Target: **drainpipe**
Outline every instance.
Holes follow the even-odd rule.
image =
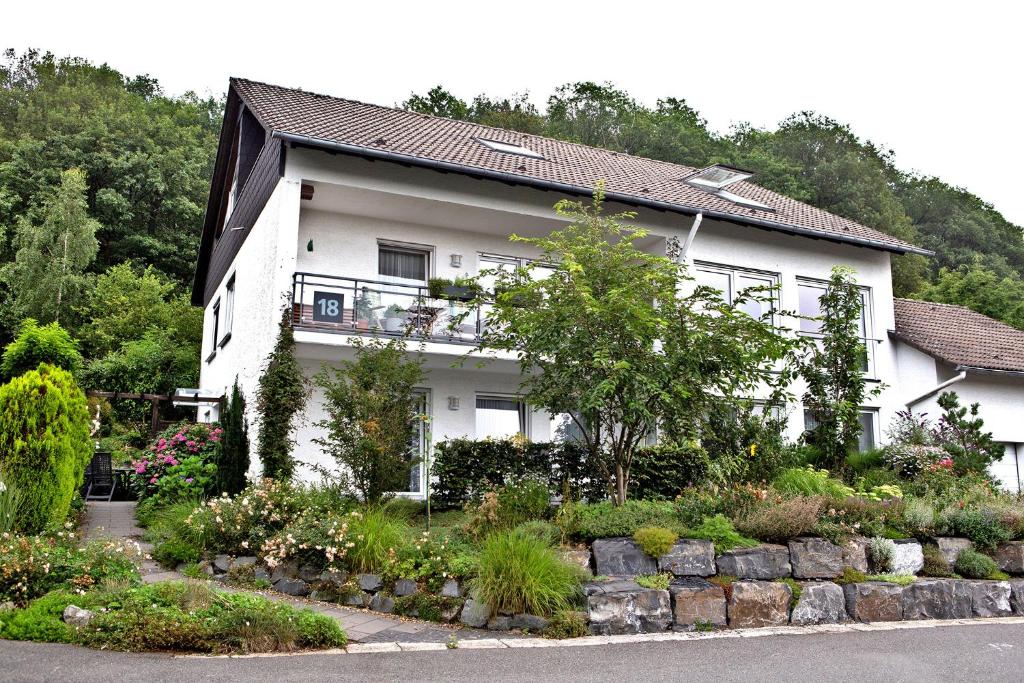
[[[697,213],[692,224],[680,254],[680,261],[683,262],[686,260],[688,252],[690,248],[701,223],[703,218],[703,213]]]
[[[923,394],[909,401],[905,404],[908,410],[911,410],[913,405],[931,396],[952,385],[962,381],[966,378],[967,374],[966,370],[961,370],[956,376],[939,384]]]

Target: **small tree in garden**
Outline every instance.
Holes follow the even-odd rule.
[[[28,371],[37,369],[40,363],[47,363],[74,373],[80,369],[82,361],[77,342],[56,322],[41,326],[33,318],[28,318],[22,324],[14,341],[5,348],[0,365],[0,377],[9,379]]]
[[[268,358],[258,385],[256,408],[259,422],[257,449],[263,468],[263,476],[285,480],[290,479],[294,473],[295,463],[292,453],[293,446],[294,416],[305,406],[307,395],[307,383],[294,353],[295,347],[294,335],[290,322],[290,309],[284,309],[280,323],[276,345]]]
[[[943,392],[938,399],[938,404],[943,411],[936,427],[936,440],[952,458],[954,468],[960,475],[969,472],[984,473],[991,464],[1003,456],[1003,449],[993,440],[992,433],[983,431],[984,422],[979,416],[980,403],[973,403],[969,408],[961,405],[958,395],[954,392]]]
[[[357,339],[355,361],[342,361],[338,368],[325,366],[313,381],[324,393],[324,404],[328,418],[316,424],[327,432],[325,438],[315,440],[338,464],[343,476],[364,501],[374,504],[390,493],[407,488],[412,459],[411,447],[416,431],[414,422],[425,418],[417,412],[419,401],[414,388],[423,380],[422,357],[409,358],[402,340],[392,339],[386,343],[376,339],[364,344]]]
[[[67,371],[42,363],[37,369],[29,371],[0,387],[0,467],[5,485],[19,490],[21,499],[14,527],[24,533],[39,533],[49,526],[61,523],[66,518],[74,492],[82,483],[84,470],[93,452],[89,429],[89,415],[85,396]]]
[[[572,223],[544,238],[511,237],[541,249],[545,258],[518,270],[496,272],[495,302],[480,347],[516,353],[523,374],[522,391],[530,404],[554,414],[571,414],[598,470],[608,483],[619,505],[627,499],[630,467],[635,453],[655,425],[680,444],[699,433],[701,416],[708,405],[752,394],[761,386],[780,394],[793,376],[795,339],[782,336],[767,321],[754,318],[723,301],[720,292],[703,286],[688,294],[679,292],[680,281],[687,279],[684,267],[670,258],[646,252],[637,243],[648,235],[645,230],[622,223],[634,214],[603,215],[603,188],[597,187],[592,205],[562,200],[555,209]],[[755,292],[741,296],[737,303],[762,296]],[[557,264],[546,278],[532,278],[548,269]]]
[[[803,399],[804,408],[810,411],[817,424],[813,434],[814,442],[822,457],[822,464],[831,469],[841,468],[849,451],[855,447],[862,428],[859,419],[859,410],[867,396],[878,395],[880,388],[866,391],[862,365],[866,350],[859,331],[862,309],[861,296],[850,268],[836,266],[833,270],[825,292],[820,298],[821,326],[822,337],[817,345],[813,345],[801,365],[801,373],[806,383],[806,390]]]
[[[246,475],[250,464],[248,425],[245,415],[246,402],[236,379],[230,397],[221,414],[220,424],[223,431],[220,442],[220,449],[217,459],[216,486],[218,493],[239,494],[247,485]]]

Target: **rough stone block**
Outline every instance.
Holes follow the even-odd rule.
[[[1008,581],[966,581],[972,596],[972,609],[975,617],[996,617],[1009,616],[1012,612],[1011,601],[1012,587]]]
[[[443,585],[440,594],[443,597],[448,597],[455,598],[462,597],[463,593],[462,587],[459,581],[455,579],[447,579]]]
[[[240,556],[231,560],[229,569],[236,570],[243,567],[256,565],[258,559],[254,556]]]
[[[903,619],[908,620],[931,619],[961,619],[970,618],[972,614],[972,596],[970,588],[965,582],[951,579],[923,579],[904,587],[902,595],[903,607]]]
[[[547,627],[549,620],[541,616],[531,614],[521,613],[512,616],[511,623],[511,629],[518,630],[528,630],[534,633],[538,633],[542,631]]]
[[[298,570],[297,564],[293,562],[283,562],[274,566],[271,572],[271,582],[275,584],[279,581],[283,579],[297,578]]]
[[[219,554],[214,557],[213,566],[217,573],[225,573],[230,569],[232,560],[231,556],[226,554]]]
[[[868,551],[869,540],[863,537],[855,537],[845,541],[842,546],[842,558],[843,566],[864,573],[869,572]]]
[[[824,539],[818,538],[799,538],[789,542],[790,559],[792,567],[792,573],[795,578],[809,579],[822,579],[833,578],[842,574],[843,560],[843,552],[840,547]]]
[[[394,599],[382,593],[376,593],[371,599],[369,605],[369,609],[378,612],[387,613],[391,613],[394,611],[395,603]]]
[[[915,540],[910,539],[906,540],[898,540],[894,541],[895,549],[892,566],[892,572],[896,574],[911,575],[916,575],[923,567],[924,563],[923,550],[921,544]]]
[[[490,615],[490,610],[488,606],[471,598],[466,600],[461,613],[460,618],[461,623],[467,626],[475,628],[482,628],[486,626]]]
[[[417,592],[418,588],[416,582],[408,579],[399,579],[395,581],[393,591],[395,596],[402,597],[412,595]]]
[[[995,555],[995,559],[1001,570],[1009,574],[1024,575],[1024,541],[1016,541],[1005,544],[998,548]]]
[[[690,578],[672,584],[669,589],[673,611],[673,621],[675,630],[694,630],[698,624],[725,627],[727,623],[727,610],[725,594],[723,588],[702,579]]]
[[[511,627],[511,617],[506,615],[497,615],[492,617],[488,620],[486,625],[487,629],[495,631],[508,631]]]
[[[596,581],[585,583],[583,586],[584,595],[588,596],[609,593],[614,593],[643,590],[641,586],[631,579],[610,579],[612,580]]]
[[[969,539],[950,537],[940,537],[936,539],[938,548],[943,557],[951,567],[954,565],[960,552],[965,549],[969,549],[973,548],[973,544]]]
[[[639,589],[613,593],[598,593],[588,597],[588,609],[591,632],[596,635],[604,635],[666,631],[672,623],[672,612],[670,596],[667,590],[646,589],[638,587]]]
[[[626,538],[596,539],[592,546],[596,574],[607,576],[633,576],[655,574],[658,570],[657,561],[645,553],[632,539]]]
[[[854,620],[865,622],[897,621],[903,619],[903,606],[902,595],[903,587],[893,584],[878,582],[863,582],[844,586],[847,613]]]
[[[1011,585],[1011,606],[1012,610],[1015,615],[1024,615],[1024,579],[1012,579],[1007,582]]]
[[[64,610],[62,616],[63,621],[69,625],[74,626],[85,626],[89,624],[95,616],[95,612],[80,608],[74,605],[68,605]]]
[[[752,580],[733,582],[727,611],[729,625],[733,628],[754,628],[784,625],[789,622],[789,610],[792,594],[790,587],[784,583]]]
[[[849,620],[845,603],[845,595],[842,586],[829,582],[802,584],[801,596],[791,615],[791,623],[797,625],[808,625],[841,623]]]
[[[261,565],[257,565],[254,570],[254,579],[258,581],[262,581],[271,582],[271,575],[267,568]]]
[[[303,596],[308,595],[310,589],[308,583],[298,578],[283,578],[274,583],[274,588],[278,591],[289,595],[298,596]]]
[[[310,583],[318,581],[322,571],[318,568],[308,564],[304,564],[299,567],[297,572],[298,578]]]
[[[341,570],[326,570],[321,573],[317,579],[321,582],[326,583],[336,587],[345,584],[348,580],[348,572]]]
[[[576,565],[588,572],[592,572],[592,558],[590,548],[585,549],[581,549],[561,550],[562,559],[571,564]]]
[[[360,574],[356,576],[357,582],[360,589],[367,592],[375,592],[381,589],[382,585],[382,581],[380,576],[375,574]]]
[[[683,539],[676,542],[669,552],[659,558],[658,567],[660,571],[669,572],[678,577],[691,576],[707,577],[716,573],[715,558],[713,543],[707,540],[689,539]]]
[[[728,575],[743,579],[753,579],[764,580],[790,576],[791,572],[790,556],[788,548],[778,545],[764,544],[753,548],[738,548],[724,552],[717,558],[717,569],[719,574]]]

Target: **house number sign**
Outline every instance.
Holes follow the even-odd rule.
[[[314,291],[313,308],[313,320],[318,322],[343,323],[344,298],[344,294],[330,292]]]

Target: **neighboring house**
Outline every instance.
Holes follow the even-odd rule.
[[[901,396],[906,408],[935,420],[942,413],[937,404],[937,397],[944,391],[956,391],[964,407],[976,402],[981,406],[979,414],[985,422],[985,428],[1006,449],[1003,458],[992,466],[991,472],[1007,490],[1020,493],[1022,480],[1021,462],[1024,458],[1024,332],[960,306],[895,298],[895,326],[891,334],[895,341]]]
[[[836,263],[855,268],[865,304],[861,329],[869,350],[864,373],[882,392],[863,407],[864,449],[877,445],[895,412],[905,407],[906,393],[898,379],[896,343],[884,333],[895,328],[890,255],[931,252],[747,182],[751,174],[724,166],[697,169],[551,139],[232,78],[229,90],[192,299],[206,309],[201,388],[227,391],[236,376],[252,407],[258,379],[284,310],[290,311],[300,362],[311,375],[324,363],[350,357],[356,335],[390,334],[411,324],[422,334],[429,373],[422,389],[434,442],[457,436],[498,437],[521,433],[535,440],[547,440],[561,418],[533,411],[518,398],[519,374],[514,357],[498,353],[480,368],[475,359],[453,368],[471,350],[479,325],[485,324],[486,308],[429,298],[428,279],[475,275],[484,269],[508,267],[540,255],[526,245],[508,241],[509,234],[542,235],[564,224],[551,207],[562,197],[588,197],[599,180],[606,184],[609,211],[632,210],[650,233],[642,247],[659,254],[683,254],[698,281],[719,287],[729,298],[748,285],[779,284],[778,309],[814,316],[823,285]],[[323,417],[321,397],[314,392],[297,433],[297,459],[328,464],[315,443],[315,422]],[[802,409],[791,406],[787,436],[796,440],[806,427]],[[816,325],[779,315],[777,323],[814,336]],[[410,474],[409,495],[421,494],[426,481],[421,467]],[[203,410],[201,418],[214,419],[215,412]]]

